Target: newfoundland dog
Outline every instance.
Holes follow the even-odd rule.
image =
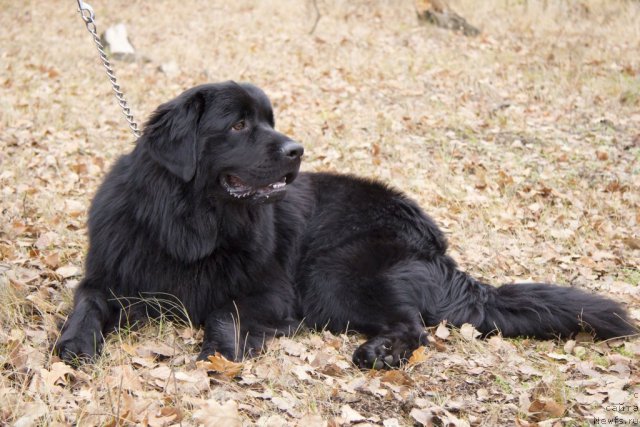
[[[258,354],[270,337],[290,334],[302,324],[335,332],[356,331],[369,337],[353,354],[353,363],[362,368],[395,367],[426,341],[425,327],[446,320],[452,325],[472,324],[485,335],[499,331],[505,337],[526,336],[544,339],[570,336],[585,329],[601,339],[635,334],[636,330],[618,302],[573,288],[544,284],[512,284],[496,287],[480,282],[459,269],[446,253],[447,243],[442,232],[414,201],[381,183],[356,177],[323,173],[298,173],[304,147],[275,130],[271,103],[263,91],[254,85],[228,82],[194,87],[156,109],[132,152],[119,158],[96,194],[89,213],[89,245],[85,276],[75,294],[74,308],[54,349],[67,362],[94,357],[101,349],[104,334],[121,326],[160,316],[180,317],[205,328],[200,360],[216,352],[235,360]]]

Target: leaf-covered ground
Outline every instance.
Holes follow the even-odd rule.
[[[278,128],[306,145],[304,169],[349,172],[378,178],[410,193],[433,215],[448,234],[453,255],[467,271],[492,283],[535,280],[582,287],[624,302],[637,322],[640,312],[640,2],[620,0],[564,1],[457,0],[451,5],[483,33],[474,39],[418,23],[412,1],[318,0],[322,16],[313,35],[308,34],[316,18],[312,1],[286,0],[94,2],[100,29],[124,21],[142,60],[116,64],[117,74],[139,120],[182,90],[198,83],[230,79],[251,81],[264,88],[274,101]],[[350,356],[362,337],[302,331],[295,337],[274,341],[266,355],[235,366],[217,358],[205,364],[194,364],[202,331],[158,320],[141,331],[125,331],[108,339],[104,355],[97,364],[72,371],[49,353],[60,323],[70,311],[72,291],[80,279],[86,246],[86,212],[93,193],[116,156],[130,149],[133,141],[117,108],[93,45],[71,1],[0,1],[0,189],[2,196],[0,229],[0,424],[21,425],[298,425],[307,427],[326,425],[576,425],[619,420],[640,423],[640,342],[637,338],[593,344],[586,336],[567,342],[493,338],[476,340],[473,328],[432,330],[432,345],[415,353],[409,366],[393,372],[361,372],[351,365]]]

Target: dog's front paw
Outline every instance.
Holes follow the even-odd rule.
[[[57,354],[65,363],[76,366],[80,364],[94,361],[101,350],[103,341],[101,336],[91,333],[86,333],[70,336],[62,335],[54,347],[54,354]]]
[[[398,366],[401,360],[400,356],[393,346],[392,340],[386,337],[375,337],[362,344],[354,353],[352,362],[362,369],[380,369]]]
[[[420,337],[419,342],[414,342],[413,339],[411,344],[397,337],[377,336],[368,340],[355,350],[353,357],[353,363],[362,369],[381,369],[398,367],[402,363],[406,362],[418,345],[426,345],[427,342],[426,337]]]

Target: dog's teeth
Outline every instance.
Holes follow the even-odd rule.
[[[278,182],[270,184],[269,187],[273,189],[278,189],[283,187],[287,184],[286,183],[281,181],[282,182]]]

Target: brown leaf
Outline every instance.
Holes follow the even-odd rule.
[[[56,252],[52,252],[42,258],[45,265],[52,269],[57,269],[60,263],[60,255]]]
[[[130,365],[121,365],[112,367],[109,375],[105,379],[105,384],[112,388],[122,389],[135,392],[142,390],[142,385],[140,381],[140,376],[139,371],[134,370]]]
[[[408,362],[410,366],[418,364],[423,362],[427,360],[426,348],[425,346],[421,346],[414,350]]]
[[[398,385],[412,385],[413,381],[407,373],[403,371],[397,370],[391,370],[384,373],[381,379],[382,382]]]
[[[445,343],[441,341],[436,341],[433,345],[438,352],[443,352],[447,351],[447,347]]]
[[[497,182],[500,188],[502,189],[505,187],[514,183],[514,181],[512,177],[502,170],[499,170],[498,173]]]
[[[483,190],[487,188],[488,184],[487,185],[486,175],[484,171],[485,170],[478,169],[476,172],[475,188],[479,190]]]
[[[639,238],[631,237],[626,237],[628,238],[623,238],[622,240],[629,248],[634,249],[640,249],[640,240]]]
[[[217,351],[213,356],[208,356],[208,361],[199,361],[195,364],[198,368],[216,372],[221,374],[225,377],[230,379],[238,377],[244,366],[242,363],[233,362],[228,360]]]
[[[603,161],[605,161],[609,159],[609,156],[607,152],[603,150],[597,150],[596,152],[596,156],[598,160]]]
[[[176,353],[176,349],[162,342],[158,341],[153,341],[149,342],[146,342],[134,348],[137,356],[144,357],[155,357],[159,359],[165,359],[174,356]]]
[[[340,377],[344,375],[345,374],[344,370],[337,365],[333,363],[329,363],[319,370],[321,373],[326,375],[336,377]]]
[[[47,387],[52,388],[59,385],[63,386],[68,384],[68,377],[74,377],[75,371],[70,367],[62,362],[56,362],[51,365],[51,369],[49,370],[42,368],[40,372],[44,382]]]
[[[624,192],[628,190],[629,188],[628,186],[623,184],[619,181],[617,180],[613,180],[607,184],[605,188],[605,192],[611,192],[609,193],[618,192]]]
[[[554,401],[550,399],[535,399],[528,408],[529,412],[536,414],[536,420],[543,420],[549,418],[556,418],[561,417],[564,413],[566,409],[564,405],[559,404]]]
[[[2,243],[1,245],[0,243],[0,260],[11,260],[15,258],[16,256],[16,252],[13,246],[6,244]]]
[[[336,337],[328,338],[328,340],[325,336],[326,343],[328,346],[333,348],[337,350],[340,350],[343,344],[342,340]]]
[[[183,416],[181,411],[179,408],[169,407],[164,407],[155,413],[149,412],[147,422],[150,427],[162,427],[178,423],[182,420]]]

